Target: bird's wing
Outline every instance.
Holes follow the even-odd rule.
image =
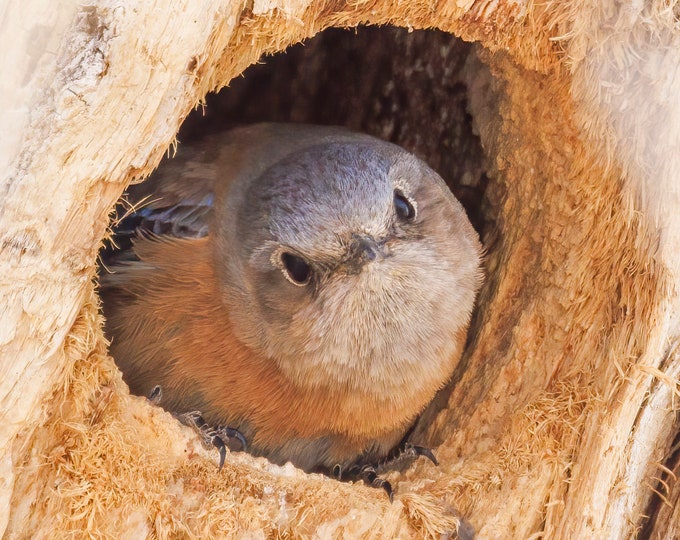
[[[157,169],[147,180],[129,187],[115,212],[113,246],[106,248],[101,255],[105,265],[136,258],[131,250],[134,239],[140,236],[166,236],[178,238],[199,238],[208,235],[216,192],[224,196],[234,182],[244,188],[261,175],[263,171],[289,154],[320,143],[347,139],[353,140],[360,136],[343,128],[285,124],[261,123],[203,137],[199,141],[184,145],[179,143],[175,156],[163,160]]]
[[[155,172],[144,182],[131,186],[124,195],[116,211],[117,218],[114,224],[114,242],[121,251],[129,249],[131,239],[141,233],[151,233],[155,235],[167,235],[182,238],[193,238],[206,236],[208,232],[208,225],[214,197],[213,190],[217,173],[216,150],[207,140],[180,148],[175,157],[163,161]]]

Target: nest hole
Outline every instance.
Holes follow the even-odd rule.
[[[227,130],[236,126],[261,122],[288,122],[343,126],[397,144],[418,156],[437,171],[464,206],[473,225],[483,240],[493,231],[493,218],[487,208],[485,193],[488,183],[484,153],[473,126],[473,119],[469,111],[466,73],[474,45],[445,32],[434,30],[411,30],[395,27],[359,27],[354,29],[331,28],[304,42],[290,47],[285,51],[265,58],[250,67],[221,91],[207,95],[204,104],[187,117],[178,134],[179,143],[189,143],[209,134]],[[413,435],[418,442],[430,444],[440,442],[426,437],[429,424],[446,404],[448,395],[467,364],[465,353],[450,383],[437,395],[414,428]],[[474,317],[467,343],[473,343],[477,325]]]

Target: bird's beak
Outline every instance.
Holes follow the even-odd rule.
[[[385,258],[388,254],[385,241],[378,241],[373,237],[369,235],[364,235],[354,234],[350,242],[347,255],[347,266],[355,273],[359,273],[365,264],[375,261],[379,261]]]

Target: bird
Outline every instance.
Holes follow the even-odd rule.
[[[291,463],[305,471],[329,470],[382,460],[397,446],[439,389],[449,381],[463,351],[477,292],[482,282],[482,246],[463,208],[438,174],[417,157],[396,145],[340,127],[266,123],[235,128],[180,147],[173,159],[165,159],[149,179],[132,187],[127,197],[133,209],[126,232],[131,242],[108,259],[100,280],[106,336],[110,341],[110,351],[132,393],[148,396],[159,385],[163,393],[163,407],[171,411],[198,410],[208,424],[233,426],[248,442],[248,452],[277,464]]]

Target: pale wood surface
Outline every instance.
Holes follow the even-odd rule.
[[[0,8],[2,15],[3,81],[2,110],[3,136],[1,142],[0,277],[0,407],[3,413],[0,425],[0,531],[5,528],[14,474],[12,450],[17,434],[34,426],[47,402],[45,394],[64,379],[67,363],[62,350],[64,340],[81,308],[93,276],[95,256],[107,224],[107,215],[129,178],[150,172],[174,137],[181,119],[203,94],[189,65],[208,46],[206,37],[215,31],[225,41],[211,40],[209,45],[219,47],[225,44],[236,21],[237,5],[215,5],[210,9],[192,2],[176,2],[167,9],[183,15],[159,21],[156,3],[135,6],[112,2],[83,9],[78,2],[6,2]]]
[[[0,222],[0,528],[9,538],[88,530],[116,535],[219,534],[242,527],[274,534],[434,536],[456,525],[451,506],[468,518],[481,538],[630,538],[643,524],[664,463],[677,430],[678,256],[677,241],[680,110],[676,29],[672,10],[648,5],[635,12],[612,3],[498,4],[373,2],[345,7],[306,2],[257,2],[245,10],[236,2],[108,2],[85,8],[74,2],[33,0],[0,5],[2,62]],[[221,476],[191,438],[140,400],[130,400],[105,353],[91,285],[96,253],[107,224],[106,215],[128,181],[145,176],[160,160],[186,114],[208,91],[225,84],[264,53],[278,50],[329,25],[351,25],[366,22],[438,27],[489,47],[469,68],[470,104],[492,174],[488,209],[498,227],[487,239],[489,280],[482,296],[465,372],[425,432],[438,446],[439,469],[423,463],[393,479],[402,496],[392,507],[372,491],[273,467],[245,457],[231,457]],[[654,538],[672,538],[677,531],[677,506],[655,513]],[[645,98],[646,113],[630,115],[626,93]],[[676,502],[679,485],[667,474],[665,497]]]

